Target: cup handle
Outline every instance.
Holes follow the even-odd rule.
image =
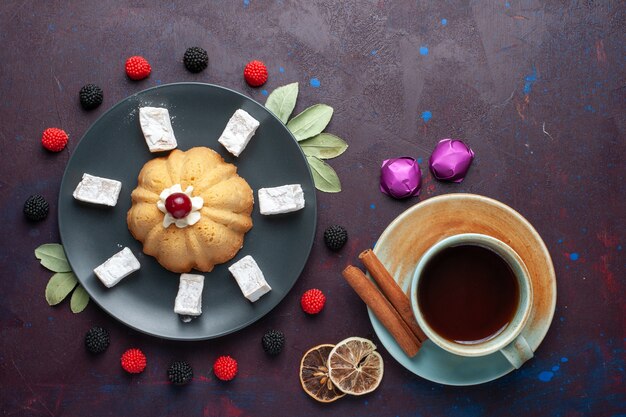
[[[505,357],[515,368],[515,369],[519,369],[523,364],[534,356],[534,352],[533,351],[526,340],[521,334],[515,340],[500,350]]]

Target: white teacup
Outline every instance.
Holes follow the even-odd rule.
[[[421,258],[413,275],[410,294],[412,309],[418,323],[430,340],[442,349],[461,356],[483,356],[500,351],[516,369],[533,356],[533,351],[521,333],[530,315],[533,295],[532,286],[528,271],[523,261],[515,251],[503,242],[490,236],[479,234],[468,233],[450,236],[440,241],[428,249]],[[429,324],[425,318],[420,307],[418,293],[419,284],[426,266],[431,259],[443,250],[454,246],[479,246],[490,250],[496,254],[509,265],[517,281],[519,298],[517,304],[517,308],[514,312],[512,317],[504,329],[492,337],[486,340],[467,344],[449,340],[437,333]]]

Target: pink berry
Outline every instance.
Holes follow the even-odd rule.
[[[191,211],[192,207],[191,199],[187,195],[183,193],[174,193],[166,198],[165,205],[166,209],[174,218],[179,219],[186,217]]]

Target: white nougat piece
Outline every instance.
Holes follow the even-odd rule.
[[[272,289],[266,281],[262,272],[253,258],[249,254],[232,265],[228,268],[237,282],[243,294],[249,301],[253,302],[257,301],[260,297],[269,292]]]
[[[229,120],[223,132],[218,140],[231,154],[238,157],[245,148],[254,134],[260,123],[248,113],[242,109],[238,109]]]
[[[174,312],[181,315],[198,316],[202,314],[202,294],[204,282],[204,275],[190,274],[183,273],[180,277],[179,288],[175,301]]]
[[[291,184],[282,186],[270,188],[262,188],[258,190],[258,196],[260,211],[261,214],[266,215],[270,215],[286,213],[296,211],[305,207],[305,201],[303,191],[300,184]]]
[[[78,200],[90,203],[111,206],[116,206],[118,198],[122,185],[120,181],[94,176],[84,173],[82,179],[77,186],[73,193],[73,197]]]
[[[131,273],[140,269],[140,264],[132,252],[127,246],[124,249],[114,255],[99,266],[93,271],[106,287],[111,288]]]
[[[177,147],[177,142],[172,127],[168,109],[155,107],[140,107],[139,114],[140,125],[150,152],[159,152],[173,149]]]

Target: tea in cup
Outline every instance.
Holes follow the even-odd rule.
[[[532,285],[527,268],[517,253],[502,241],[487,235],[467,233],[450,236],[440,241],[428,249],[421,258],[414,273],[411,285],[411,299],[412,309],[418,323],[428,337],[438,346],[454,354],[465,356],[482,356],[500,351],[514,367],[518,368],[533,356],[533,352],[521,333],[530,315],[532,303]]]

